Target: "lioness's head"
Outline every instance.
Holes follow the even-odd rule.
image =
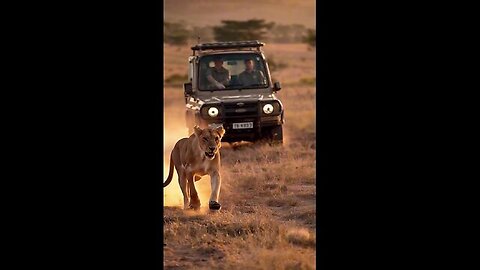
[[[224,135],[225,131],[222,125],[215,126],[202,129],[197,126],[194,127],[194,131],[195,135],[198,139],[200,149],[204,152],[205,156],[211,160],[213,160],[218,152],[221,146],[221,139]]]

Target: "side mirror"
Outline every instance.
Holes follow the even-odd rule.
[[[275,91],[277,91],[281,90],[281,86],[280,82],[275,82],[274,85],[274,87],[273,87]]]
[[[192,83],[190,82],[188,83],[184,83],[184,91],[185,95],[189,95],[193,94]]]

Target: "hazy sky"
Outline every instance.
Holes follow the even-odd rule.
[[[193,26],[197,26],[214,25],[219,24],[221,20],[231,20],[264,19],[268,21],[272,21],[278,24],[302,24],[310,28],[315,28],[315,0],[264,0],[204,0],[200,1],[192,0],[164,0],[164,14],[165,20],[170,22],[182,20]]]

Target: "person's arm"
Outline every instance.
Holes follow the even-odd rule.
[[[258,78],[256,83],[259,84],[266,84],[265,79],[265,77],[262,71],[258,70],[257,71],[257,78]]]
[[[206,73],[206,77],[209,82],[213,84],[217,84],[218,82],[213,78],[212,74],[212,70],[210,69],[208,69]]]
[[[224,89],[225,87],[224,85],[217,81],[213,78],[211,70],[209,69],[207,73],[207,79],[209,82],[215,86],[220,89]]]
[[[229,70],[225,70],[227,71],[227,76],[225,80],[221,82],[222,84],[226,85],[230,82],[231,78],[230,72]]]
[[[243,85],[245,84],[244,79],[243,81],[244,75],[243,71],[242,73],[239,74],[237,82],[239,83],[237,84]]]

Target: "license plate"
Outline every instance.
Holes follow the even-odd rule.
[[[253,122],[245,122],[241,123],[233,123],[233,129],[244,129],[253,128]]]

